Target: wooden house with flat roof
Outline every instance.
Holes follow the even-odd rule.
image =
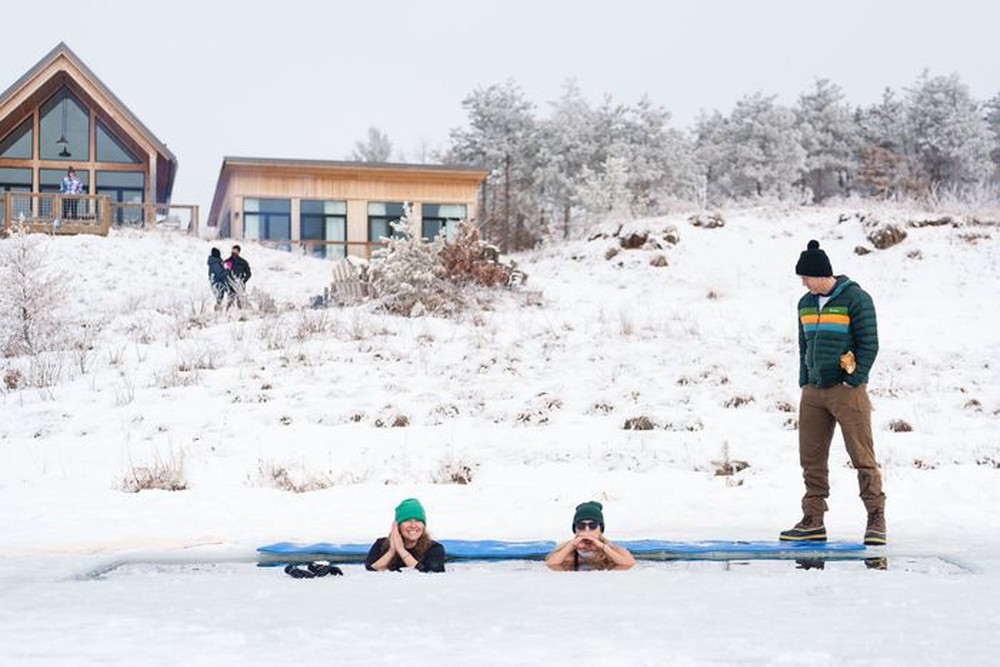
[[[207,222],[208,226],[217,228],[218,236],[235,240],[252,239],[268,245],[335,259],[343,258],[348,254],[367,257],[374,246],[393,233],[389,223],[402,217],[405,203],[412,207],[410,214],[419,218],[424,238],[432,238],[443,232],[450,236],[459,220],[474,219],[481,186],[489,173],[481,169],[436,165],[235,157],[224,157]]]
[[[13,221],[59,233],[105,233],[112,223],[148,223],[168,209],[177,170],[177,157],[129,109],[64,43],[60,43],[0,95],[0,222],[8,227]],[[60,185],[70,167],[74,168],[81,187],[77,194],[61,194]],[[188,206],[191,224],[197,228],[197,207]]]

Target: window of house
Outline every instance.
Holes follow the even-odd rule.
[[[333,259],[343,259],[347,253],[347,205],[345,201],[300,200],[300,238],[304,241],[333,241],[341,243],[306,243],[305,248],[308,253],[318,257],[327,257]]]
[[[98,121],[96,127],[96,147],[97,161],[101,162],[122,163],[128,163],[137,164],[141,162],[110,130],[103,122]]]
[[[65,169],[51,169],[43,168],[39,170],[39,192],[59,192],[62,179],[66,177],[67,173]],[[77,179],[82,182],[84,195],[89,192],[89,181],[90,171],[81,169],[76,172]]]
[[[145,189],[145,173],[139,172],[97,171],[96,180],[96,193],[110,196],[111,201],[121,204],[132,204],[132,206],[115,206],[114,223],[119,224],[139,224],[144,220],[145,210],[140,204],[144,203]]]
[[[0,141],[0,158],[17,159],[31,159],[33,156],[33,119],[30,117],[26,119],[16,128]]]
[[[383,238],[387,238],[398,235],[389,223],[398,221],[404,216],[404,205],[400,203],[369,202],[368,207],[368,242],[379,243]]]
[[[466,217],[467,209],[465,205],[422,204],[422,238],[429,240],[436,238],[439,234],[444,233],[447,241],[453,241],[457,224]]]
[[[289,241],[291,237],[291,199],[281,199],[245,198],[243,202],[243,238],[267,241]],[[290,249],[290,244],[278,244],[282,249]]]
[[[4,199],[6,192],[32,192],[32,169],[12,168],[0,168],[0,222],[4,222],[5,210]],[[12,216],[15,220],[22,216],[26,218],[31,216],[32,203],[31,196],[25,197],[15,197],[12,201]]]
[[[67,176],[66,170],[41,168],[39,172],[39,182],[38,191],[45,193],[59,193],[61,189],[61,180]],[[61,212],[62,217],[75,217],[79,215],[90,215],[93,211],[91,202],[77,200],[73,203],[67,203]],[[39,215],[43,217],[59,217],[59,209],[53,209],[54,198],[39,198],[37,203]],[[77,179],[81,181],[84,195],[89,193],[89,181],[90,171],[81,169],[76,172]]]
[[[63,160],[85,161],[90,159],[90,147],[89,138],[90,120],[87,108],[72,95],[67,88],[63,87],[42,105],[40,111],[40,135],[39,148],[40,158],[44,160]]]

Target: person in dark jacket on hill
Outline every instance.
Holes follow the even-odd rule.
[[[210,285],[216,300],[215,309],[220,310],[224,299],[230,288],[229,279],[229,272],[224,266],[219,248],[212,247],[208,261],[207,259]]]
[[[234,245],[231,250],[231,255],[225,261],[225,265],[230,269],[230,285],[231,289],[230,306],[234,301],[239,308],[243,308],[246,302],[246,284],[252,275],[249,263],[241,255],[241,247],[238,245]]]
[[[844,275],[834,276],[829,259],[816,240],[810,240],[795,269],[808,291],[798,302],[799,384],[802,389],[799,412],[799,453],[806,492],[802,500],[803,519],[792,528],[781,532],[780,539],[786,541],[826,541],[824,515],[829,494],[828,459],[835,426],[839,424],[850,460],[857,473],[861,497],[868,513],[864,542],[867,546],[886,544],[885,501],[880,470],[875,456],[867,382],[879,348],[875,307],[871,298],[858,284]]]
[[[365,560],[365,568],[371,571],[398,571],[409,568],[422,572],[445,572],[445,548],[439,543],[431,539],[426,530],[426,512],[417,498],[410,498],[402,501],[395,509],[395,515],[388,537],[380,538],[373,544]]]

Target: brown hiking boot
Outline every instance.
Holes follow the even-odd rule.
[[[884,510],[879,509],[869,512],[864,537],[864,544],[867,546],[880,546],[887,544],[886,533],[886,524]]]
[[[826,541],[827,537],[822,515],[817,516],[805,515],[801,521],[792,528],[781,532],[778,538],[782,541]]]

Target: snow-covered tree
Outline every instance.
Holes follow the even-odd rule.
[[[635,215],[632,207],[633,195],[629,188],[630,175],[628,161],[624,156],[613,156],[608,158],[597,172],[585,167],[581,175],[580,192],[581,202],[588,213],[588,218],[595,223],[609,222],[624,223]]]
[[[702,207],[719,203],[732,195],[729,179],[729,155],[727,148],[728,121],[717,109],[711,113],[702,112],[697,120],[694,132],[694,155],[701,177],[700,190],[697,199]]]
[[[805,152],[801,145],[793,111],[775,103],[775,96],[766,96],[758,92],[738,101],[731,115],[726,120],[717,115],[701,118],[698,133],[698,154],[705,163],[710,182],[710,190],[725,197],[739,199],[765,196],[790,197],[793,193],[793,184],[798,180],[805,165]]]
[[[959,190],[964,186],[977,184],[988,178],[994,168],[989,155],[994,146],[994,137],[980,106],[971,96],[968,89],[957,74],[932,77],[925,71],[918,79],[915,86],[909,93],[906,105],[909,124],[913,138],[915,155],[933,186]]]
[[[510,79],[502,85],[495,85],[476,91],[464,99],[462,104],[469,116],[469,127],[451,130],[451,156],[461,163],[490,168],[487,184],[487,196],[481,211],[481,226],[491,238],[497,239],[502,249],[530,246],[536,236],[528,227],[530,221],[537,220],[540,203],[535,181],[539,149],[537,124],[533,114],[533,106],[514,82]]]
[[[930,186],[913,154],[913,139],[908,127],[905,103],[899,99],[891,88],[885,88],[880,103],[856,110],[854,118],[860,133],[859,165],[855,183],[863,195],[891,198],[903,195],[925,195]]]
[[[665,192],[670,196],[683,201],[694,202],[700,199],[704,182],[704,171],[696,155],[695,144],[688,132],[670,128],[664,138],[665,162],[668,169]],[[662,207],[659,212],[664,212]]]
[[[375,296],[383,308],[391,312],[412,317],[429,312],[448,311],[454,304],[452,287],[444,278],[444,266],[440,257],[445,243],[444,236],[440,235],[431,241],[422,241],[419,220],[412,215],[411,206],[405,205],[402,219],[390,223],[395,233],[382,241],[386,244],[373,252],[369,273],[370,282]]]
[[[9,238],[0,242],[0,353],[7,356],[34,354],[52,347],[58,326],[57,308],[62,304],[65,291],[58,276],[46,260],[45,251],[40,247],[44,237],[32,235],[16,224]]]
[[[993,134],[994,141],[991,156],[994,166],[994,176],[1000,179],[1000,94],[998,94],[986,104],[986,109],[987,113],[986,120]]]
[[[392,153],[392,144],[387,135],[382,132],[376,127],[372,126],[368,130],[366,141],[359,141],[355,143],[355,148],[352,155],[352,159],[356,161],[372,162],[381,163],[388,162]]]
[[[801,143],[806,155],[802,178],[804,186],[811,190],[813,201],[817,203],[830,196],[848,193],[850,186],[850,181],[857,166],[857,158],[859,147],[859,129],[852,116],[850,108],[844,103],[841,88],[825,79],[818,79],[813,90],[800,96],[796,110],[796,126],[800,133]]]
[[[539,122],[539,137],[540,149],[537,175],[546,200],[551,208],[551,214],[556,221],[562,237],[567,238],[571,236],[575,208],[581,205],[579,193],[583,170],[591,165],[596,146],[595,113],[574,80],[569,80],[564,83],[563,95],[551,104],[552,110],[550,117]]]
[[[628,161],[628,180],[627,184],[631,199],[631,208],[637,215],[646,215],[659,212],[659,204],[669,188],[671,172],[670,163],[671,136],[667,124],[671,115],[663,107],[652,102],[645,94],[634,107],[626,107],[620,137],[625,156]]]

